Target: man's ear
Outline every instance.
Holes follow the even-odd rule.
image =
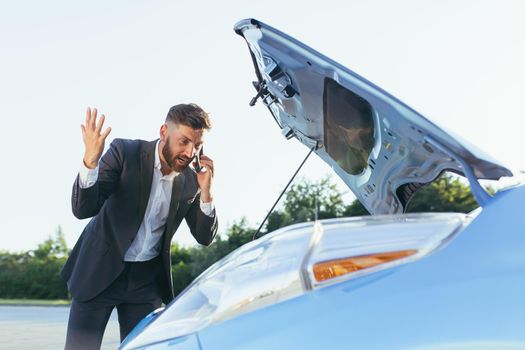
[[[160,128],[160,138],[161,142],[166,142],[166,140],[168,136],[168,128],[167,124],[163,124]]]

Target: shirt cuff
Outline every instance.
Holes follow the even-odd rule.
[[[79,172],[79,185],[81,189],[85,189],[90,187],[94,185],[96,182],[98,178],[98,171],[99,167],[98,166],[94,169],[90,169],[85,166],[84,162],[82,162]]]
[[[207,216],[210,217],[214,217],[215,213],[214,212],[214,203],[212,202],[204,203],[201,199],[200,201],[200,208],[203,213]]]

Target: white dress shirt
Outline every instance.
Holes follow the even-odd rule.
[[[155,158],[152,184],[147,206],[143,220],[139,229],[131,245],[125,254],[124,261],[146,261],[158,256],[160,249],[161,239],[165,228],[171,199],[173,180],[180,173],[173,171],[167,175],[163,175],[161,171],[161,164],[158,150],[159,140],[155,147]],[[94,169],[89,169],[82,163],[79,174],[79,184],[81,188],[87,188],[95,184],[98,178],[98,166]],[[214,217],[214,207],[213,202],[204,204],[201,199],[200,206],[203,213],[208,216]]]

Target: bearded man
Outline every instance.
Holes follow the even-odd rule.
[[[105,116],[101,115],[97,123],[97,110],[88,108],[86,114],[86,124],[81,126],[85,150],[83,162],[72,189],[72,212],[79,219],[92,218],[81,234],[61,272],[72,296],[65,349],[99,349],[107,322],[113,309],[117,307],[121,342],[141,319],[164,303],[168,304],[174,297],[172,284],[170,251],[171,239],[184,218],[194,238],[202,245],[210,245],[217,231],[218,222],[213,202],[212,189],[214,167],[213,160],[201,153],[205,134],[211,127],[208,114],[195,104],[179,104],[170,109],[164,123],[160,128],[160,138],[151,142],[140,140],[115,139],[102,157],[104,145],[111,128],[102,131]]]

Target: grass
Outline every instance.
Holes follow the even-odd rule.
[[[4,305],[37,306],[67,306],[71,304],[70,300],[54,300],[34,299],[0,299],[0,305]]]

